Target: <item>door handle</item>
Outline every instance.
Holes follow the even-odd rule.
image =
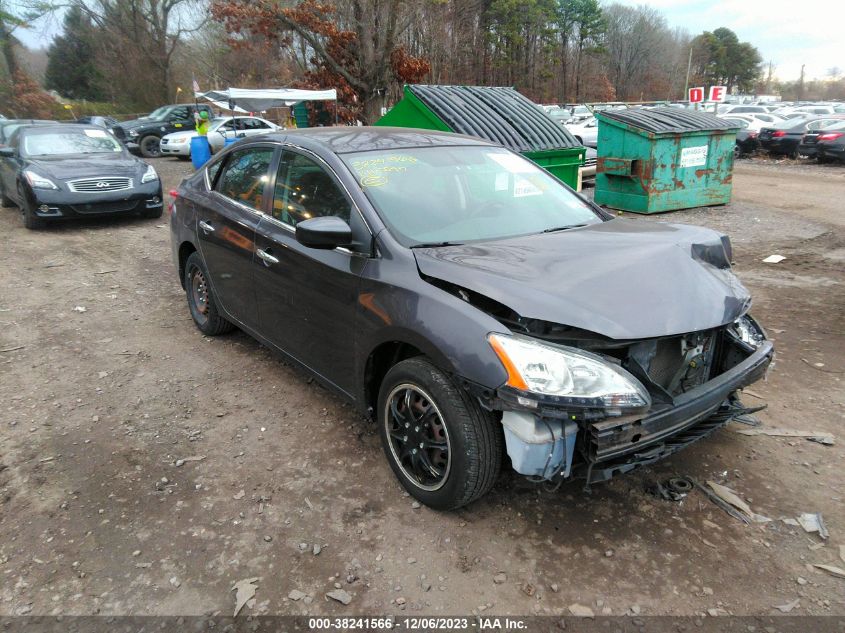
[[[256,249],[256,255],[267,265],[278,264],[280,260],[271,254],[270,255],[269,249],[266,251],[262,249]]]
[[[207,234],[215,231],[215,229],[212,224],[209,223],[205,221],[199,221],[199,226],[202,231]]]

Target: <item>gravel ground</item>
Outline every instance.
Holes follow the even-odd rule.
[[[255,600],[243,613],[410,614],[562,614],[575,602],[600,613],[623,614],[780,614],[774,607],[799,600],[792,614],[845,614],[845,582],[813,566],[816,562],[844,566],[840,546],[845,544],[842,466],[845,351],[845,237],[842,229],[845,168],[756,159],[737,163],[733,204],[639,219],[708,225],[733,236],[737,272],[755,296],[754,313],[776,341],[779,356],[770,376],[743,397],[748,405],[768,404],[759,416],[766,426],[833,432],[837,444],[828,447],[799,438],[745,437],[735,424],[665,462],[584,492],[578,482],[553,493],[508,474],[486,498],[456,513],[442,514],[414,505],[391,474],[372,428],[346,405],[241,332],[210,340],[194,329],[172,264],[166,222],[131,219],[62,225],[40,232],[26,232],[15,209],[0,212],[0,614],[232,614],[237,581],[258,577]],[[743,525],[695,491],[681,502],[663,501],[645,491],[652,482],[674,475],[716,480],[736,490],[769,524]],[[822,511],[831,536],[826,541],[780,519]],[[153,160],[169,191],[191,167],[170,159]],[[346,606],[325,596],[339,587],[352,599]],[[788,258],[775,266],[760,261],[774,252]]]

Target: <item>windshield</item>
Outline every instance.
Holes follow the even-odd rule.
[[[160,120],[164,118],[166,114],[169,110],[169,106],[163,106],[156,109],[152,112],[146,117],[141,117],[156,120]]]
[[[118,141],[103,129],[85,129],[78,131],[68,131],[30,134],[23,137],[21,153],[30,156],[40,156],[121,152],[122,148]]]
[[[393,235],[406,246],[496,239],[568,228],[579,225],[601,222],[595,211],[569,189],[533,163],[505,149],[485,146],[460,146],[456,147],[433,147],[356,153],[341,156]]]

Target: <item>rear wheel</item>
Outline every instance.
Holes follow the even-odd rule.
[[[155,158],[161,156],[160,141],[159,137],[152,135],[148,135],[139,140],[139,148],[142,156],[146,158]]]
[[[388,371],[380,388],[378,404],[379,427],[383,448],[393,471],[406,490],[418,500],[434,509],[447,510],[459,508],[483,496],[494,484],[498,476],[502,460],[502,429],[490,413],[482,409],[476,400],[457,386],[439,369],[421,356],[400,362]]]
[[[234,329],[233,325],[219,314],[213,292],[208,282],[208,273],[199,254],[195,252],[188,257],[185,266],[185,273],[184,284],[187,296],[187,300],[192,317],[199,330],[209,336],[217,336],[228,332]]]

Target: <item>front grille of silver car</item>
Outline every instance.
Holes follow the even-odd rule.
[[[69,189],[73,192],[84,193],[93,193],[121,191],[133,188],[133,179],[124,177],[102,177],[100,178],[94,178],[78,179],[68,182]]]

